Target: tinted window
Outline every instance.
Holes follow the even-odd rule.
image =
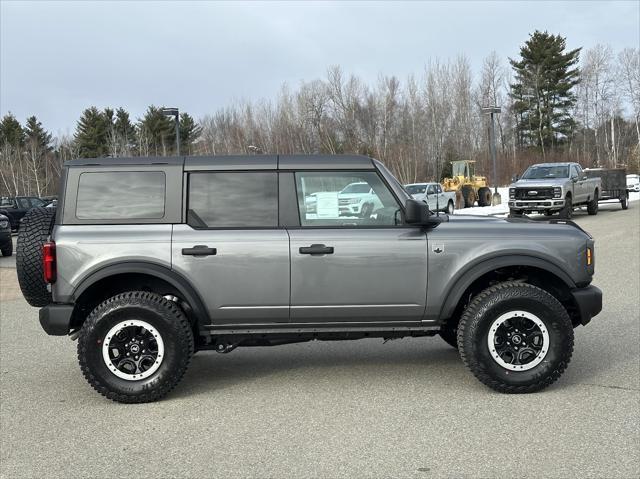
[[[76,215],[77,219],[100,220],[159,219],[164,217],[165,197],[165,174],[161,172],[90,172],[80,174],[77,198]]]
[[[430,184],[427,190],[427,195],[431,195],[435,194],[435,186]]]
[[[425,193],[425,185],[409,185],[405,186],[405,188],[408,193],[412,195],[421,194]]]
[[[38,198],[31,198],[31,206],[34,207],[38,207],[45,206],[46,204],[45,202]]]
[[[239,227],[276,227],[278,223],[277,180],[277,173],[266,172],[217,173],[192,173],[189,180],[188,217],[188,224],[194,227],[212,228]]]
[[[296,173],[296,183],[300,220],[302,226],[354,227],[361,226],[393,226],[400,222],[400,209],[397,202],[387,187],[375,172],[343,172],[302,172]]]
[[[30,207],[28,199],[24,198],[18,198],[16,200],[19,208],[25,209],[29,209]]]

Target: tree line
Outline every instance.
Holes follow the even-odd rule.
[[[339,66],[331,66],[324,78],[301,83],[295,90],[284,84],[276,99],[237,103],[221,109],[196,121],[186,113],[180,115],[181,154],[195,155],[232,154],[358,153],[372,156],[386,163],[403,183],[438,178],[450,173],[450,162],[461,159],[475,160],[478,173],[488,176],[491,183],[507,184],[513,174],[521,173],[529,164],[542,161],[576,161],[587,167],[624,167],[633,172],[640,168],[640,50],[629,48],[615,54],[609,46],[567,50],[565,37],[536,30],[520,48],[519,58],[504,60],[494,52],[485,58],[476,76],[467,58],[429,61],[421,75],[412,75],[402,81],[395,76],[380,76],[376,84],[368,84],[354,75],[346,75]],[[110,109],[87,108],[77,123],[73,137],[53,138],[33,116],[23,126],[9,113],[0,122],[0,194],[54,194],[62,162],[77,157],[124,156],[168,156],[176,153],[174,118],[165,117],[159,107],[151,106],[135,123],[124,108]],[[501,113],[496,115],[496,137],[498,156],[498,178],[492,179],[489,157],[489,117],[481,111],[486,106],[501,106]]]

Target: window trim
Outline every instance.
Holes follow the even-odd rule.
[[[299,225],[287,226],[287,229],[333,229],[338,230],[361,229],[370,229],[409,228],[414,229],[420,225],[410,225],[404,222],[404,217],[405,211],[404,204],[400,201],[392,187],[388,183],[377,168],[373,170],[368,169],[318,170],[291,170],[293,173],[295,202],[296,200],[296,211]],[[300,206],[299,202],[300,196],[298,193],[298,183],[295,175],[302,173],[343,173],[372,173],[376,175],[389,192],[399,208],[400,212],[400,217],[401,223],[394,225],[350,225],[346,226],[322,225],[317,225],[310,226],[306,225],[302,225],[300,218]]]
[[[195,170],[184,170],[185,178],[183,192],[183,202],[185,206],[183,213],[183,223],[187,226],[197,231],[218,230],[279,230],[284,228],[280,223],[280,184],[279,171],[275,169],[260,169],[248,170],[244,169],[224,170],[213,170],[209,169]],[[274,174],[276,177],[276,226],[214,226],[200,227],[189,224],[190,196],[191,179],[191,175],[199,173],[208,174],[231,174],[235,173],[252,174],[261,173]]]
[[[167,217],[167,173],[163,170],[154,170],[150,171],[140,170],[121,171],[107,170],[97,170],[95,171],[83,171],[78,174],[76,184],[76,191],[73,212],[73,217],[78,221],[84,223],[88,222],[110,224],[129,224],[160,223]],[[161,173],[164,180],[164,197],[162,209],[162,216],[154,217],[108,218],[84,218],[78,216],[78,201],[82,176],[86,174],[108,174],[111,173],[124,173],[128,174],[137,173]]]

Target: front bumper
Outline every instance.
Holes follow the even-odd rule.
[[[49,304],[39,310],[39,319],[42,327],[48,335],[61,336],[67,335],[70,330],[70,325],[71,317],[73,312],[74,306],[70,304]]]
[[[342,215],[357,215],[361,213],[362,206],[361,202],[356,204],[348,205],[340,205],[339,208],[339,214]]]
[[[602,291],[595,286],[590,285],[586,287],[572,290],[571,293],[578,308],[580,316],[580,324],[585,325],[591,321],[591,319],[601,312],[602,308]]]
[[[534,200],[512,200],[510,199],[508,203],[509,207],[513,209],[540,210],[549,210],[562,209],[565,203],[564,199],[556,199]]]

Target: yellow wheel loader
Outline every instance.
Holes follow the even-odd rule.
[[[477,200],[479,206],[490,206],[492,202],[492,195],[491,190],[487,185],[487,179],[483,176],[477,176],[475,173],[475,161],[471,160],[452,161],[452,177],[443,179],[442,184],[444,191],[452,191],[456,193],[456,209],[474,206]]]

